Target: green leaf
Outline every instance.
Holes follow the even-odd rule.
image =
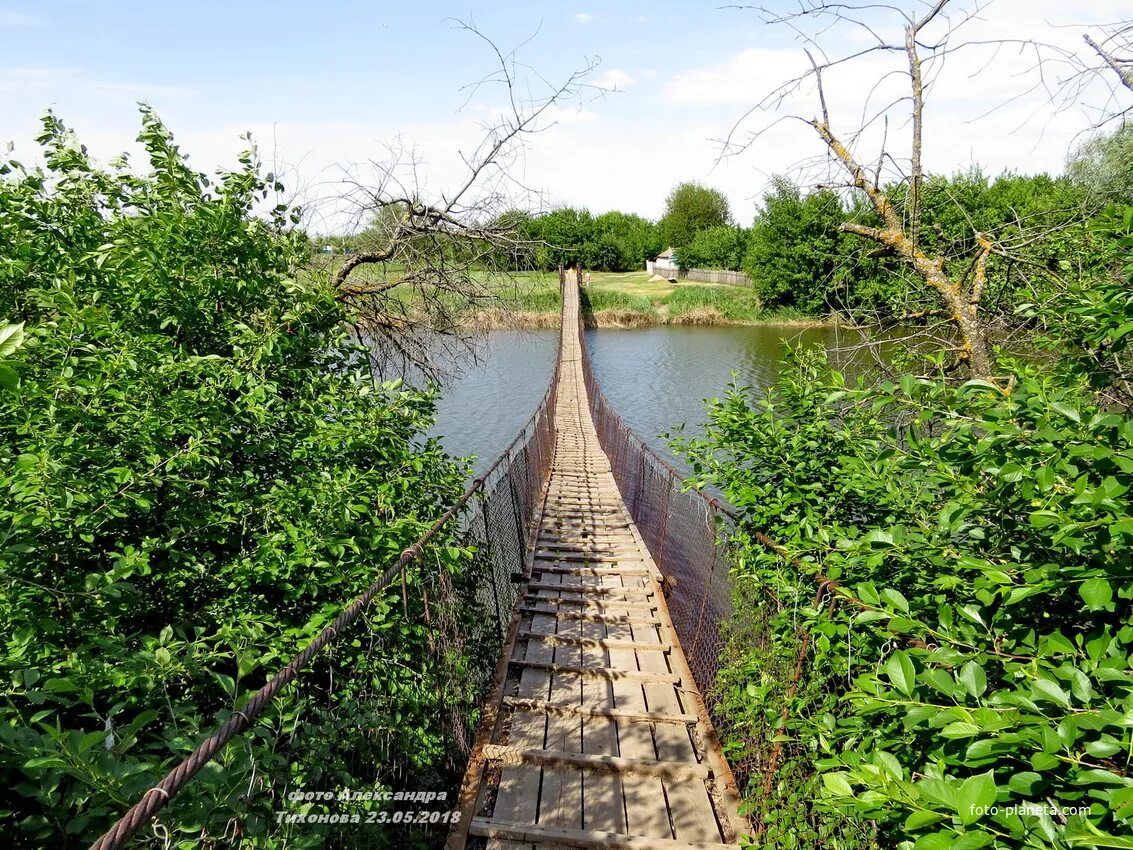
[[[213,675],[221,686],[226,694],[231,697],[235,696],[236,690],[236,686],[233,678],[227,675],[214,672]]]
[[[994,837],[990,834],[982,830],[967,832],[952,844],[952,850],[977,850],[994,842]]]
[[[862,541],[874,548],[884,548],[894,546],[894,537],[888,532],[876,529],[863,536]]]
[[[21,322],[17,324],[8,324],[0,325],[0,358],[6,358],[10,357],[23,345],[25,337],[24,329],[25,323]]]
[[[1104,609],[1111,603],[1113,596],[1112,587],[1106,579],[1100,578],[1093,578],[1082,583],[1079,588],[1079,593],[1086,603],[1090,610],[1099,610]]]
[[[905,597],[899,592],[893,589],[885,588],[880,593],[882,600],[904,613],[909,613],[909,605]]]
[[[69,766],[67,762],[59,757],[51,756],[33,758],[23,763],[24,769],[39,769],[53,767],[65,768]]]
[[[949,831],[942,831],[921,836],[915,843],[913,850],[950,850],[956,837],[956,833]]]
[[[962,684],[967,692],[974,697],[980,697],[987,689],[987,679],[982,667],[972,660],[962,667],[957,677],[958,681]]]
[[[849,774],[845,772],[824,773],[822,777],[824,786],[829,793],[834,796],[849,797],[854,797],[853,789],[848,779]]]
[[[1070,696],[1056,684],[1044,679],[1038,679],[1033,682],[1032,686],[1036,695],[1036,699],[1054,702],[1064,707],[1070,707]]]
[[[885,670],[888,677],[897,689],[906,695],[911,695],[915,681],[916,669],[908,653],[902,650],[895,650],[886,664]]]
[[[907,831],[915,831],[924,827],[944,820],[947,816],[937,812],[925,810],[918,810],[910,814],[905,820],[904,827]]]
[[[1061,402],[1051,402],[1050,408],[1076,423],[1081,423],[1081,418],[1080,413],[1075,409]]]
[[[961,738],[970,737],[979,734],[983,731],[980,726],[964,721],[956,721],[946,725],[940,733],[943,737],[950,738]]]
[[[985,773],[969,777],[962,783],[959,791],[956,808],[957,814],[962,823],[966,825],[973,823],[986,815],[997,799],[996,788],[993,770]]]
[[[1035,789],[1043,782],[1041,774],[1027,771],[1012,774],[1008,781],[1007,786],[1014,793],[1021,796],[1029,796],[1035,793]]]

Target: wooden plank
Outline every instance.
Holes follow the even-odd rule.
[[[518,821],[534,823],[538,812],[538,797],[530,789],[538,787],[541,780],[541,771],[536,765],[506,765],[501,772],[492,816]],[[526,646],[516,643],[513,652],[513,661],[518,653],[525,662],[530,658],[531,666],[521,667],[518,693],[521,697],[536,699],[549,696],[551,673],[536,666],[544,658],[551,659],[551,649],[532,642]],[[540,748],[545,743],[546,717],[530,714],[512,718],[508,736],[509,745]],[[526,850],[527,845],[512,842],[494,841],[489,843],[488,850]],[[533,628],[546,628],[548,623],[553,627],[555,619],[544,615],[537,626],[533,620]]]
[[[720,841],[722,837],[711,801],[704,784],[665,782],[670,814],[670,819],[677,839],[687,841]],[[687,727],[667,725],[654,727],[654,738],[658,759],[696,762],[697,758]],[[643,687],[647,705],[651,711],[666,712],[680,712],[681,708],[675,689],[670,685],[658,683],[645,683]],[[669,672],[668,660],[662,653],[651,651],[638,651],[638,658],[642,668],[651,672]],[[657,626],[631,626],[635,641],[662,646]]]
[[[575,673],[581,676],[591,676],[614,680],[624,680],[638,683],[639,691],[641,682],[660,682],[678,684],[682,681],[677,674],[661,674],[645,673],[634,670],[612,667],[569,667],[537,662],[511,660],[510,665],[522,668],[529,668],[554,672],[568,672]]]
[[[611,612],[615,610],[640,610],[657,611],[658,607],[656,601],[642,602],[612,599],[576,598],[553,598],[546,596],[535,597],[531,594],[540,604],[548,606],[558,606],[560,610],[568,606],[580,606],[577,610],[595,612]],[[576,610],[572,607],[566,610]]]
[[[582,754],[548,748],[528,749],[492,744],[485,747],[485,758],[507,765],[528,764],[561,767],[570,766],[585,770],[610,772],[622,775],[642,775],[686,781],[691,780],[703,780],[711,776],[707,766],[696,763]]]
[[[578,704],[559,704],[552,701],[539,700],[516,697],[505,697],[503,701],[505,705],[517,710],[600,718],[617,718],[645,722],[683,724],[697,723],[698,719],[696,715],[677,712],[671,713],[657,711],[653,712],[632,712],[616,709],[595,708]]]
[[[660,621],[650,618],[639,618],[635,619],[626,615],[603,615],[569,610],[562,608],[556,609],[549,606],[537,606],[521,605],[519,609],[521,613],[542,613],[553,614],[561,619],[571,619],[585,622],[606,623],[621,623],[631,625],[636,623],[643,624],[656,624]]]
[[[645,568],[601,567],[568,567],[546,562],[537,558],[532,568],[532,572],[554,573],[562,575],[621,575],[627,573],[633,575],[654,575],[651,571]]]
[[[582,776],[578,768],[545,765],[539,796],[538,824],[579,829],[582,825]],[[547,702],[554,704],[581,704],[581,677],[568,669],[581,664],[581,650],[576,642],[581,636],[579,622],[559,619],[550,614],[555,623],[556,633],[538,641],[553,646],[553,663],[562,669],[552,674],[552,684]],[[547,721],[547,738],[543,751],[582,752],[581,728],[582,720],[578,714],[549,714]],[[532,618],[547,616],[537,614]]]
[[[549,589],[566,593],[576,593],[584,595],[599,595],[630,594],[638,596],[648,596],[653,595],[653,591],[644,587],[620,587],[614,588],[586,586],[577,584],[563,585],[544,582],[533,582],[526,584],[527,589]]]
[[[575,645],[600,647],[605,649],[656,650],[664,652],[672,649],[669,644],[635,642],[631,640],[623,640],[603,639],[599,641],[578,636],[563,634],[551,635],[539,633],[535,631],[520,629],[516,638],[533,640],[553,646]]]
[[[623,796],[628,832],[657,839],[673,838],[662,784],[660,778],[649,776],[632,776],[623,780]],[[636,653],[630,649],[610,650],[610,663],[623,669],[637,671],[638,681],[627,678],[612,680],[615,709],[641,713],[647,711],[642,685],[646,677],[653,675],[667,676],[672,674],[652,674],[639,671]],[[652,729],[649,724],[617,719],[616,724],[620,754],[625,757],[640,759],[655,759],[656,754],[652,738]],[[630,625],[615,624],[606,627],[610,639],[632,640],[633,633]]]
[[[469,833],[476,836],[502,838],[535,842],[542,847],[550,843],[563,846],[579,848],[599,848],[603,850],[734,850],[735,845],[716,843],[691,843],[669,839],[659,839],[599,830],[572,830],[520,823],[512,823],[491,818],[473,818]]]
[[[583,710],[589,712],[583,719],[583,752],[590,755],[619,756],[616,719],[608,714],[614,711],[612,681],[591,677],[583,681]],[[584,773],[583,777],[584,799],[584,829],[626,833],[626,824],[622,776],[602,773]],[[599,667],[609,665],[609,651],[599,645],[583,647],[583,663],[588,666]],[[598,642],[606,638],[608,623],[602,621],[584,620],[581,624],[582,635]]]

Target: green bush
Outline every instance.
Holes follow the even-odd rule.
[[[747,244],[747,234],[742,229],[726,225],[697,232],[689,244],[680,248],[677,253],[678,263],[681,269],[694,268],[740,270],[743,261]]]
[[[793,307],[812,313],[826,312],[839,305],[838,285],[842,278],[852,273],[846,259],[851,238],[838,229],[847,216],[837,195],[830,191],[814,192],[804,197],[798,188],[777,177],[749,234],[743,267],[752,280],[755,291],[767,307]]]
[[[344,313],[328,288],[289,276],[305,249],[290,210],[276,206],[257,216],[275,181],[260,177],[252,151],[242,155],[240,167],[210,180],[190,170],[164,126],[146,109],[140,136],[150,167],[139,175],[120,162],[100,170],[54,116],[44,122],[45,167],[29,169],[12,160],[0,165],[0,315],[26,322],[17,390],[0,394],[0,613],[4,697],[0,713],[0,814],[13,847],[86,846],[313,635],[423,531],[460,490],[464,470],[422,435],[433,420],[433,399],[396,383],[377,384],[342,332]],[[376,600],[367,629],[341,640],[253,731],[232,746],[175,800],[164,823],[175,846],[201,846],[235,831],[259,846],[317,846],[317,834],[290,835],[269,817],[287,787],[323,788],[437,775],[446,754],[419,595],[411,591],[407,621],[397,591]],[[453,571],[465,561],[461,549],[438,553]]]
[[[759,297],[748,287],[719,286],[715,287],[683,285],[674,289],[664,302],[668,308],[670,318],[675,318],[683,314],[698,310],[714,310],[729,321],[753,321],[759,318],[762,312],[762,307]]]
[[[1133,419],[1093,406],[1085,387],[1018,363],[1008,390],[977,380],[958,386],[923,377],[851,389],[814,354],[798,357],[763,401],[740,389],[711,407],[706,440],[684,446],[700,478],[719,487],[741,511],[737,581],[753,622],[768,623],[761,646],[744,637],[722,679],[729,710],[745,733],[731,746],[766,757],[768,742],[781,736],[787,754],[770,799],[753,792],[750,807],[767,826],[765,846],[822,846],[835,833],[846,846],[872,846],[863,824],[873,824],[881,847],[1133,847],[1133,783],[1126,766],[1133,743],[1130,603],[1133,587],[1127,554],[1133,535]],[[788,700],[789,678],[805,632],[811,636],[799,693]],[[836,581],[832,609],[813,601],[820,574]],[[752,539],[760,530],[782,545],[791,563]]]

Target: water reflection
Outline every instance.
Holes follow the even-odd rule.
[[[670,457],[666,442],[658,436],[687,422],[686,433],[698,434],[705,420],[704,399],[722,396],[735,374],[740,383],[763,389],[776,379],[787,344],[822,345],[834,349],[847,344],[847,333],[833,328],[802,328],[790,326],[719,327],[660,326],[633,330],[599,329],[585,332],[592,363],[602,388],[627,423],[665,457]],[[462,373],[446,379],[440,397],[436,433],[450,453],[461,456],[476,455],[475,471],[483,471],[507,445],[531,415],[547,387],[556,350],[557,331],[508,331],[489,334],[481,343],[480,362],[467,365]]]
[[[439,437],[446,450],[456,456],[475,455],[474,474],[481,472],[503,451],[535,411],[547,388],[553,368],[558,331],[496,331],[476,342],[476,359],[466,361],[460,371],[444,378],[438,405],[437,423],[430,433]]]
[[[750,327],[693,327],[671,326],[619,331],[601,330],[587,331],[587,341],[595,374],[603,390],[628,425],[665,457],[670,456],[666,442],[659,435],[685,424],[685,434],[698,435],[706,418],[704,400],[722,396],[734,379],[758,390],[776,381],[787,345],[824,346],[832,350],[846,344],[846,332],[833,328],[806,328],[765,325]]]

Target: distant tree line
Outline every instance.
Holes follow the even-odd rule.
[[[843,223],[878,224],[873,208],[830,188],[806,192],[785,177],[775,177],[749,228],[736,224],[725,196],[720,191],[693,183],[681,183],[669,193],[664,216],[657,222],[619,211],[593,216],[585,210],[565,208],[538,216],[521,216],[520,232],[534,244],[516,260],[518,269],[553,269],[560,264],[612,271],[638,270],[665,248],[673,247],[678,267],[741,270],[748,274],[765,307],[788,307],[814,314],[867,312],[891,318],[910,319],[934,308],[913,283],[905,264],[882,249],[842,230]],[[976,232],[990,234],[1001,244],[1011,245],[1010,258],[992,255],[987,264],[987,309],[1005,315],[1014,314],[1020,302],[1039,299],[1060,280],[1099,269],[1107,262],[1090,221],[1110,204],[1133,202],[1133,130],[1127,127],[1085,143],[1072,157],[1064,174],[1056,176],[1007,173],[993,178],[978,170],[925,178],[921,197],[923,228],[918,240],[928,254],[943,256],[946,265],[970,262]],[[886,189],[897,203],[904,188],[896,186]]]
[[[891,318],[915,317],[933,308],[900,259],[842,229],[844,223],[877,226],[877,216],[870,204],[829,188],[805,191],[785,177],[774,177],[749,228],[737,224],[723,192],[692,182],[678,183],[668,195],[663,216],[658,221],[618,210],[596,215],[585,209],[565,207],[538,214],[515,210],[500,216],[492,225],[515,233],[514,246],[493,248],[487,261],[494,267],[525,271],[577,266],[599,271],[622,272],[643,270],[649,260],[671,247],[678,267],[745,271],[764,306],[789,308],[813,314],[865,312]],[[993,178],[978,170],[924,178],[920,201],[923,224],[918,241],[927,253],[959,266],[970,261],[976,233],[985,233],[1012,247],[1010,260],[996,254],[988,262],[987,300],[990,311],[1013,312],[1021,298],[1042,297],[1042,286],[1098,268],[1104,261],[1088,221],[1111,204],[1133,201],[1133,130],[1123,128],[1085,143],[1071,159],[1064,174],[1057,176],[1007,173]],[[337,254],[366,248],[367,231],[355,236],[321,238],[317,245],[331,245]],[[899,206],[905,188],[897,184],[885,190]]]

